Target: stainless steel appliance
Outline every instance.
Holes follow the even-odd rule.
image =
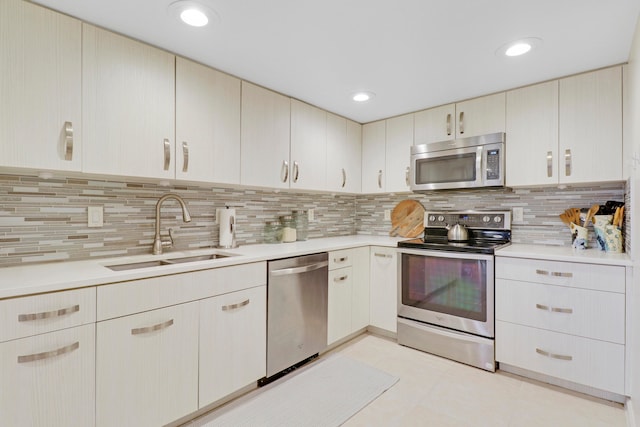
[[[410,189],[415,192],[449,189],[492,187],[500,187],[505,185],[505,133],[499,133],[433,143],[411,146]]]
[[[317,356],[327,345],[328,266],[328,253],[323,253],[278,260],[268,262],[267,309],[267,369],[266,378],[259,381],[260,386],[265,384],[294,368]]]
[[[452,359],[490,371],[495,371],[494,329],[495,322],[494,301],[494,254],[497,249],[509,244],[511,239],[511,217],[509,211],[468,212],[430,212],[425,214],[425,237],[399,242],[399,274],[397,339],[399,344],[411,347]],[[468,233],[466,241],[449,241],[449,229],[451,224],[458,224],[465,227]]]

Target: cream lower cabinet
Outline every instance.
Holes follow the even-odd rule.
[[[383,247],[370,247],[370,325],[393,333],[397,333],[397,305],[398,283],[398,256],[395,248]]]
[[[234,292],[200,301],[199,362],[199,408],[204,407],[238,390],[255,382],[266,375],[266,285]]]
[[[511,366],[588,387],[621,395],[625,394],[625,267],[502,257],[498,256],[496,260],[496,359],[502,365]]]
[[[97,326],[96,383],[96,425],[101,427],[130,425],[154,427],[166,424],[198,410],[198,302],[192,302],[100,322]]]

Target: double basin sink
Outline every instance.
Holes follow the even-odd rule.
[[[170,265],[203,261],[226,258],[234,255],[215,253],[213,254],[199,255],[157,260],[153,260],[122,264],[108,265],[106,267],[114,271],[124,271],[137,269]]]

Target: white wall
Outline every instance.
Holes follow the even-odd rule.
[[[631,237],[631,255],[634,262],[634,276],[631,287],[632,291],[630,296],[631,320],[630,328],[632,355],[629,365],[632,372],[627,376],[631,382],[630,387],[631,399],[627,408],[630,424],[634,422],[636,426],[640,426],[640,163],[631,166]],[[627,69],[627,78],[625,88],[625,95],[627,102],[626,117],[624,118],[626,155],[625,162],[631,162],[631,157],[640,156],[640,18],[637,24]]]

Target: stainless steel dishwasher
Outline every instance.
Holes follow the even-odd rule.
[[[263,385],[277,378],[314,357],[327,346],[328,263],[328,253],[317,254],[277,260],[268,262],[267,335],[267,377],[258,383]]]

